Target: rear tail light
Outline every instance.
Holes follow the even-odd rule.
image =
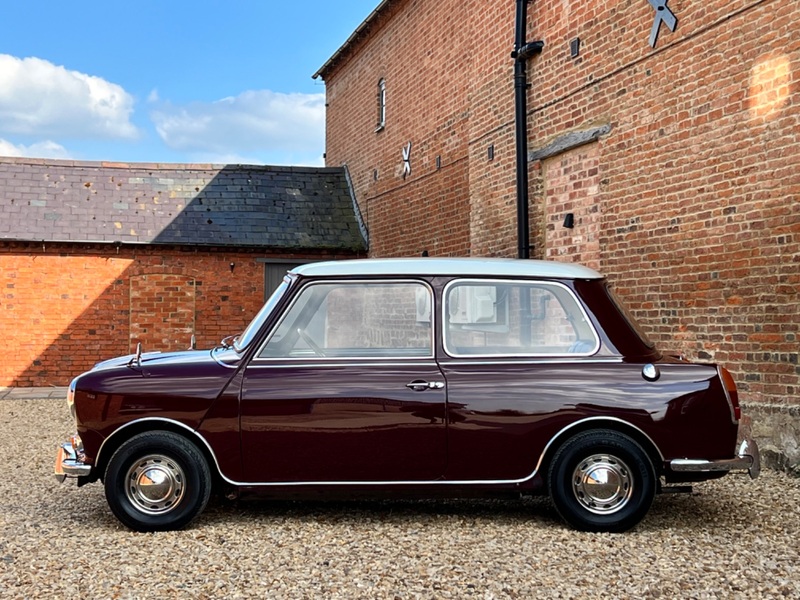
[[[729,371],[722,367],[718,367],[718,369],[729,406],[731,410],[732,419],[734,423],[738,423],[741,417],[741,409],[739,401],[738,392],[735,382]]]

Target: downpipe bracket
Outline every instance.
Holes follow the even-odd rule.
[[[525,61],[536,55],[541,53],[544,47],[544,41],[539,40],[535,41],[529,42],[512,52],[510,57],[518,61]]]

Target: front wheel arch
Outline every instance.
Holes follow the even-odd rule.
[[[108,462],[104,477],[105,494],[110,509],[123,524],[136,531],[147,532],[180,529],[197,517],[204,509],[210,497],[212,486],[212,477],[208,462],[196,444],[176,433],[156,430],[137,434],[123,442],[116,450]]]
[[[203,455],[211,471],[213,482],[215,488],[222,485],[223,479],[216,462],[216,458],[211,452],[207,444],[200,434],[190,427],[178,421],[156,417],[132,421],[123,425],[110,434],[101,445],[93,471],[98,476],[93,479],[103,481],[109,463],[115,452],[132,438],[143,433],[158,431],[170,432],[184,438],[195,446]]]

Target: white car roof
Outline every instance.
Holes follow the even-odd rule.
[[[336,276],[366,276],[395,275],[414,276],[418,275],[437,276],[456,276],[479,277],[497,276],[563,279],[602,279],[602,275],[593,269],[577,264],[561,262],[521,259],[483,258],[426,258],[415,258],[357,259],[309,263],[295,268],[290,272],[305,276],[313,277]]]

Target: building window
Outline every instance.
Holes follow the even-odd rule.
[[[384,78],[381,78],[378,83],[377,96],[377,104],[378,110],[376,131],[380,131],[384,129],[386,117],[386,83]]]
[[[304,260],[268,259],[261,259],[257,262],[263,262],[265,267],[264,276],[264,300],[268,299],[281,283],[287,272],[294,268],[311,261]]]

